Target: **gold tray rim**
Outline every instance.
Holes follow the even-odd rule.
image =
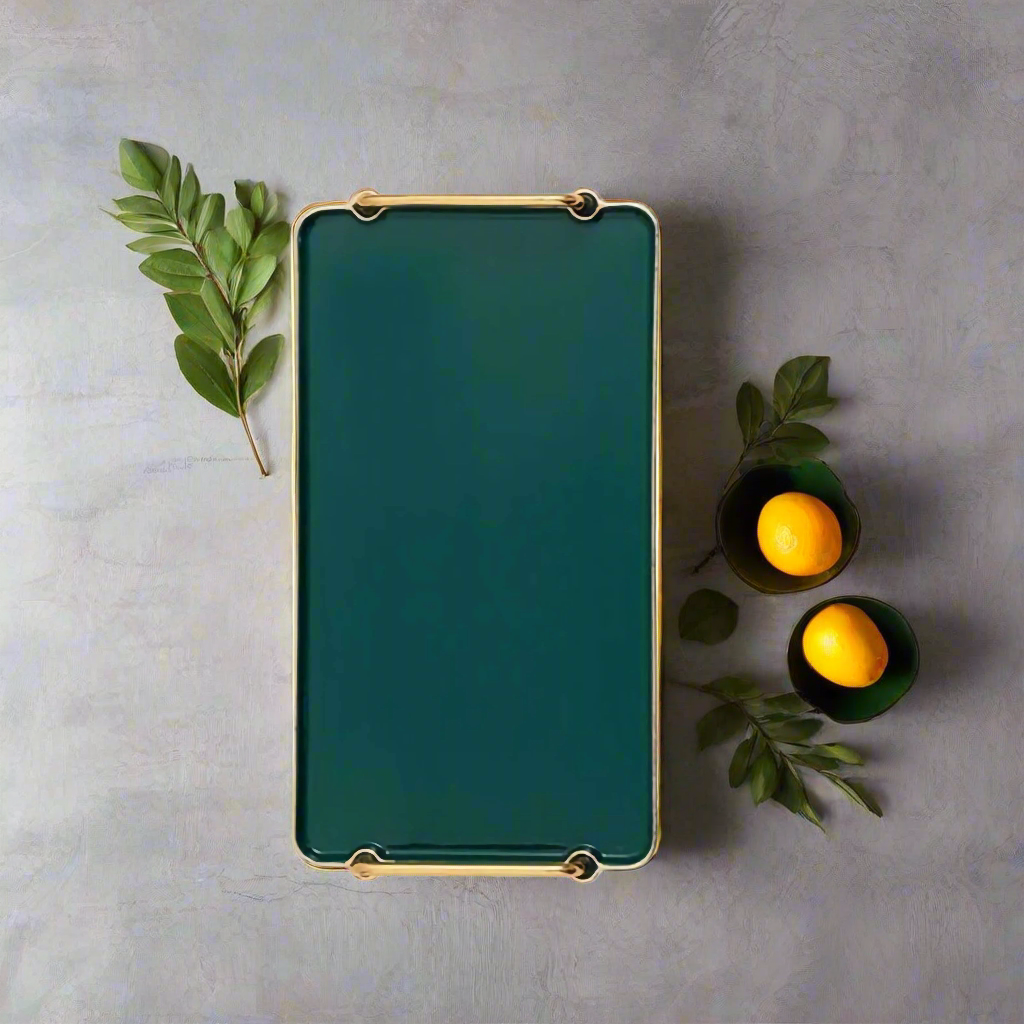
[[[290,265],[292,405],[291,484],[292,554],[292,680],[293,684],[292,819],[290,834],[296,853],[305,864],[316,869],[346,871],[361,880],[398,876],[451,877],[564,877],[587,883],[605,871],[630,871],[643,867],[656,855],[661,839],[661,646],[662,622],[662,431],[661,385],[662,343],[662,228],[656,213],[643,201],[624,199],[605,199],[589,188],[581,188],[565,195],[468,195],[450,194],[382,195],[371,189],[358,189],[349,199],[312,202],[301,209],[292,221],[289,260]],[[372,221],[387,208],[410,207],[473,207],[490,206],[564,209],[578,220],[589,220],[608,207],[633,207],[650,218],[655,230],[654,243],[652,417],[652,631],[652,737],[653,837],[651,847],[641,860],[630,864],[605,864],[586,849],[576,849],[563,861],[535,864],[515,864],[459,862],[397,862],[383,860],[371,847],[361,848],[343,862],[316,861],[307,855],[297,841],[298,731],[298,396],[298,231],[312,214],[327,210],[344,210],[365,221]],[[591,204],[582,214],[584,200]],[[376,212],[367,216],[368,206]]]

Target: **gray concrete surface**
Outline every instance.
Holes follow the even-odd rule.
[[[1020,1021],[1024,1015],[1024,819],[1022,582],[1024,163],[1024,10],[1018,2],[571,2],[149,3],[7,0],[0,8],[0,1017],[2,1022],[337,1022]],[[692,725],[702,702],[676,691],[665,696],[665,836],[651,866],[588,886],[522,881],[404,881],[366,886],[306,869],[291,850],[289,372],[279,373],[254,418],[275,475],[259,480],[237,424],[197,400],[178,376],[164,304],[98,206],[126,191],[115,174],[118,136],[152,138],[195,162],[207,187],[252,174],[285,191],[290,209],[369,185],[385,191],[541,191],[585,186],[650,202],[665,219],[666,672],[699,680],[729,669],[781,684],[788,627],[820,595],[761,599],[714,566],[704,578],[741,602],[737,636],[719,649],[685,650],[672,634],[688,566],[710,545],[712,496],[739,444],[731,403],[747,374],[766,384],[784,357],[810,351],[834,356],[833,460],[866,519],[861,554],[827,593],[862,592],[892,600],[912,617],[924,649],[919,684],[894,713],[843,734],[871,752],[870,778],[885,800],[884,822],[830,800],[830,841],[773,806],[757,809],[726,787],[724,754],[694,755]]]

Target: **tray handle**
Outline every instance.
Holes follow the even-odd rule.
[[[452,194],[428,194],[382,195],[371,189],[362,189],[353,194],[347,204],[355,215],[363,220],[374,220],[384,209],[402,207],[437,207],[441,206],[474,207],[515,207],[567,209],[578,220],[591,220],[604,204],[600,197],[590,189],[580,189],[568,194],[514,195]]]

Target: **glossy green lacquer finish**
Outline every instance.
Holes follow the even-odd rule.
[[[860,534],[860,519],[858,511],[846,493],[840,481],[824,462],[809,459],[793,465],[769,464],[753,467],[741,476],[726,492],[718,506],[716,524],[719,543],[729,565],[739,578],[758,591],[770,594],[787,594],[813,589],[833,579],[846,567],[856,550]],[[838,562],[826,572],[806,577],[788,575],[773,567],[762,554],[757,540],[757,523],[761,510],[770,498],[791,491],[807,493],[823,501],[836,514],[842,532],[842,550]]]
[[[873,598],[852,596],[844,596],[825,601],[808,610],[800,620],[792,633],[788,650],[789,672],[795,691],[809,703],[833,720],[842,723],[852,723],[866,721],[890,709],[909,690],[917,675],[919,666],[919,647],[913,631],[904,616],[891,605]],[[802,643],[803,634],[810,620],[825,607],[840,602],[856,606],[865,612],[877,626],[887,646],[889,655],[886,670],[877,682],[865,688],[841,687],[824,678],[808,664],[803,654]]]
[[[560,210],[390,210],[369,224],[340,209],[313,213],[298,234],[298,631],[297,840],[304,854],[320,862],[339,862],[367,846],[396,861],[439,863],[526,863],[559,861],[580,847],[612,866],[640,862],[654,845],[652,629],[652,389],[656,230],[650,217],[635,208],[611,208],[589,223]]]

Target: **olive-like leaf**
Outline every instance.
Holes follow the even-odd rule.
[[[773,443],[778,447],[790,450],[797,454],[810,454],[821,450],[828,446],[829,440],[821,430],[809,424],[803,423],[785,423],[776,429],[773,435]]]
[[[746,779],[750,768],[751,756],[757,736],[752,735],[741,741],[737,747],[729,766],[728,775],[729,783],[732,788],[738,788]]]
[[[285,340],[283,334],[274,334],[264,338],[253,347],[241,371],[240,383],[243,407],[270,379],[281,353]]]
[[[180,219],[186,220],[191,217],[194,205],[200,194],[200,185],[192,165],[188,164],[184,177],[181,183],[178,200],[178,214]]]
[[[276,268],[277,260],[275,255],[265,255],[246,259],[242,267],[241,276],[236,299],[236,303],[240,305],[248,302],[255,298],[268,283]]]
[[[802,718],[784,720],[780,722],[769,722],[765,723],[765,729],[772,738],[780,742],[801,742],[815,735],[822,728],[823,722],[819,719]]]
[[[229,351],[234,351],[236,328],[231,312],[219,288],[212,279],[207,278],[201,283],[200,296],[217,328],[226,347]]]
[[[146,196],[135,195],[113,200],[120,211],[131,214],[145,216],[165,220],[169,219],[166,211],[160,201]]]
[[[221,350],[222,335],[200,295],[191,293],[166,293],[164,297],[172,316],[183,333],[191,339],[205,345],[216,354]]]
[[[223,283],[227,283],[232,269],[240,258],[241,253],[239,248],[226,227],[218,227],[209,231],[202,245],[206,257],[213,271]]]
[[[780,420],[786,420],[793,411],[816,404],[827,397],[828,383],[829,357],[815,356],[800,356],[786,362],[777,372],[774,383],[773,400],[773,407]]]
[[[794,692],[789,692],[767,696],[762,703],[765,711],[769,713],[782,712],[793,714],[802,714],[811,710],[811,706]]]
[[[237,408],[234,386],[226,367],[218,355],[186,335],[178,335],[174,344],[176,358],[182,373],[197,393],[219,409],[237,417],[239,413]]]
[[[813,746],[813,751],[822,756],[834,758],[845,764],[856,765],[864,765],[864,759],[857,751],[843,744],[832,743]]]
[[[750,768],[750,782],[751,794],[755,804],[760,804],[773,795],[779,783],[779,776],[778,767],[774,756],[770,750],[764,750]]]
[[[851,801],[879,817],[883,817],[883,813],[879,805],[872,795],[858,782],[846,779],[830,772],[821,773],[849,797]]]
[[[756,685],[744,679],[732,676],[717,678],[702,688],[708,692],[716,694],[727,699],[744,700],[749,700],[759,697],[761,692]]]
[[[734,704],[723,704],[711,710],[696,722],[696,728],[699,750],[703,750],[710,746],[726,741],[741,731],[747,725],[747,719],[741,710]]]
[[[816,399],[808,399],[798,407],[792,410],[787,418],[788,421],[800,421],[825,414],[835,407],[837,400],[831,397],[823,397]]]
[[[269,282],[251,305],[246,316],[246,324],[250,325],[270,307],[279,288],[283,282],[284,276],[283,267],[278,264]]]
[[[764,404],[763,397],[759,389],[748,381],[740,386],[736,399],[736,407],[737,417],[744,441],[748,444],[752,443],[758,436],[764,417]]]
[[[196,242],[202,242],[204,237],[209,230],[215,229],[223,226],[224,220],[225,203],[223,195],[216,193],[212,193],[203,197],[202,203],[198,207],[198,214],[195,225],[194,235]]]
[[[264,215],[267,193],[266,185],[261,180],[252,190],[248,205],[257,220],[261,220]]]
[[[143,274],[162,286],[178,292],[199,292],[205,278],[205,269],[193,253],[183,249],[174,249],[152,255],[141,263],[139,269]]]
[[[249,254],[254,257],[268,255],[276,258],[288,245],[290,238],[290,226],[282,221],[265,227],[257,236],[250,246]]]
[[[122,138],[119,149],[120,172],[125,181],[133,187],[145,191],[156,192],[159,188],[162,176],[151,155],[139,142]]]
[[[236,179],[234,183],[236,200],[241,207],[249,208],[254,184],[252,181],[245,179]]]
[[[251,211],[242,207],[236,207],[227,213],[225,223],[227,230],[243,253],[247,250],[253,236],[255,220]]]
[[[158,235],[150,235],[127,243],[126,247],[134,252],[146,254],[160,252],[177,248],[183,239]]]
[[[179,235],[180,239],[185,240],[176,229],[174,222],[166,218],[140,214],[122,213],[114,216],[124,226],[141,233],[157,233],[172,232]]]
[[[791,755],[798,762],[817,771],[831,771],[843,768],[843,762],[834,758],[822,756],[809,752],[800,751]]]
[[[278,198],[276,194],[268,189],[264,212],[261,219],[262,225],[267,225],[273,222],[278,210]]]
[[[772,799],[781,804],[792,812],[803,817],[814,824],[824,832],[824,828],[819,817],[808,799],[804,785],[802,781],[790,765],[784,763],[781,774],[781,779]]]
[[[679,617],[679,632],[682,639],[695,641],[710,645],[720,643],[729,637],[735,629],[738,619],[738,605],[722,593],[703,587],[688,596],[681,609]]]
[[[162,178],[159,189],[159,196],[167,210],[174,216],[178,216],[178,195],[181,182],[181,171],[180,162],[176,156],[171,156],[170,160]]]

